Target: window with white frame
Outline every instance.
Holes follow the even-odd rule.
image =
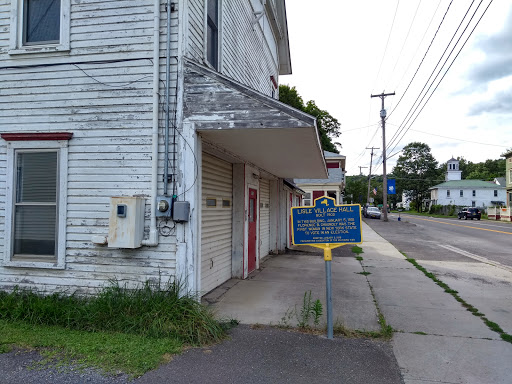
[[[476,190],[472,190],[472,196],[475,197],[476,195]]]
[[[219,0],[207,0],[206,19],[206,58],[209,63],[217,70],[219,69],[219,19],[220,21],[219,12]]]
[[[463,197],[463,190],[460,190],[460,197]]]
[[[447,190],[447,197],[450,197],[450,190]]]
[[[310,194],[309,192],[305,194],[303,201],[303,206],[311,206],[311,192]]]
[[[7,266],[47,268],[64,268],[65,241],[66,225],[65,221],[67,174],[67,141],[60,140],[50,141],[8,141],[7,148],[7,186],[5,232],[6,242],[4,262]]]
[[[498,190],[494,190],[494,197],[497,197],[498,195]]]
[[[10,53],[49,52],[63,50],[69,50],[70,0],[11,0],[11,30]]]

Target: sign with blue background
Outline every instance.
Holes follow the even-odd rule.
[[[395,179],[388,179],[387,181],[387,185],[388,195],[392,194],[396,194],[396,186]]]
[[[296,245],[319,244],[348,244],[352,243],[357,244],[362,242],[361,219],[361,206],[358,204],[336,205],[333,198],[323,196],[314,200],[314,206],[291,207],[292,225],[292,243]]]

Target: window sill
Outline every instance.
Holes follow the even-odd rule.
[[[61,45],[41,45],[39,46],[36,45],[32,46],[25,46],[20,48],[12,49],[8,50],[9,55],[15,56],[18,55],[44,54],[49,53],[47,54],[56,53],[67,53],[71,50],[69,46]]]
[[[48,269],[61,270],[65,270],[65,264],[63,263],[59,264],[58,262],[54,263],[45,262],[27,261],[4,261],[2,265],[3,267],[26,268]]]

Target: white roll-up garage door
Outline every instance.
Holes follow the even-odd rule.
[[[268,255],[270,248],[270,191],[269,180],[264,179],[260,179],[260,243],[260,252],[259,256],[262,258]]]
[[[205,294],[231,278],[232,246],[232,164],[203,152],[202,157],[202,213],[201,236],[201,293]]]

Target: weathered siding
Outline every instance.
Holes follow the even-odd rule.
[[[253,24],[254,11],[259,11],[263,9],[259,1],[254,1],[255,8],[251,6],[251,1],[243,0],[225,0],[223,6],[221,54],[222,58],[222,73],[267,95],[271,95],[272,91],[270,76],[278,80],[278,62],[274,59],[270,47],[275,47],[275,43],[266,39],[273,40],[268,20],[265,14],[258,23]],[[260,9],[256,9],[259,3]]]
[[[248,1],[244,0],[221,0],[220,5],[220,37],[219,41],[220,51],[220,72],[237,81],[267,95],[272,95],[272,84],[270,80],[271,75],[278,81],[278,66],[276,42],[265,14],[259,21],[253,24],[254,12],[264,9],[259,0]],[[205,12],[204,8],[205,0],[190,0],[188,12],[187,47],[187,56],[200,63],[204,63],[205,26],[204,19]]]
[[[82,0],[71,2],[71,49],[69,53],[8,55],[10,4],[0,4],[0,81],[2,89],[0,93],[0,132],[73,132],[73,137],[69,143],[67,199],[67,217],[66,266],[64,270],[0,267],[0,287],[39,285],[51,290],[57,287],[86,290],[101,286],[113,278],[126,281],[141,281],[161,275],[165,279],[175,274],[176,237],[159,237],[159,247],[144,247],[133,250],[120,250],[96,245],[91,242],[92,235],[107,235],[110,197],[141,195],[147,198],[145,230],[149,230],[151,181],[151,144],[153,88],[153,0],[127,1]],[[3,260],[5,207],[6,142],[0,139],[0,252]],[[160,94],[164,94],[162,83],[165,79],[165,11],[161,16],[160,41],[161,51]],[[173,16],[172,40],[173,56],[177,56],[177,12]],[[163,158],[163,129],[159,146],[159,180],[162,180]],[[176,63],[172,60],[171,91],[173,104],[177,72]],[[160,106],[160,118],[164,117]]]
[[[188,0],[187,19],[188,23],[186,43],[187,47],[186,52],[186,56],[195,60],[200,63],[204,63],[204,58],[205,20],[205,0]]]

